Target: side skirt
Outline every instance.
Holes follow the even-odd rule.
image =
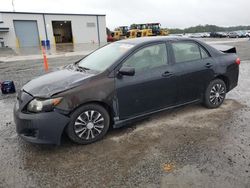
[[[150,112],[140,115],[136,116],[123,120],[118,120],[118,117],[114,118],[114,123],[113,127],[115,128],[119,128],[124,126],[128,123],[130,123],[136,120],[142,119],[150,115],[160,112],[167,110],[168,110],[179,107],[190,104],[199,103],[202,101],[200,99],[196,99],[198,100],[195,100],[181,104],[177,105],[164,108],[162,108],[162,109]]]

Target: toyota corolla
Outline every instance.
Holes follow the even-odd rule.
[[[240,59],[236,56],[236,48],[224,46],[214,47],[198,40],[183,38],[159,37],[146,37],[119,41],[102,47],[75,63],[32,80],[25,85],[18,94],[17,101],[14,108],[14,116],[17,133],[25,140],[33,143],[60,144],[62,133],[66,132],[70,140],[79,144],[87,144],[92,143],[103,138],[108,131],[109,127],[118,128],[136,119],[148,116],[154,113],[192,103],[202,103],[208,108],[217,108],[222,104],[228,92],[237,86],[238,80]]]

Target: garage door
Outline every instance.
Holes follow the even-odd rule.
[[[19,42],[20,47],[28,47],[39,46],[39,35],[38,31],[37,22],[35,21],[14,21],[14,24],[16,36]]]

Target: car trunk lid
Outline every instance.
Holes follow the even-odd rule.
[[[224,53],[235,53],[236,55],[237,52],[236,47],[232,46],[224,45],[219,45],[215,44],[217,45],[211,45],[211,46],[220,51]]]

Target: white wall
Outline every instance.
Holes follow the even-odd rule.
[[[5,45],[15,48],[16,46],[16,37],[13,20],[32,20],[37,21],[37,23],[39,35],[40,39],[45,38],[45,32],[42,15],[34,14],[16,14],[14,13],[10,14],[2,13],[2,19],[4,23],[1,24],[1,27],[7,27],[9,28],[9,32],[7,33],[0,33],[0,37],[3,37],[5,42]]]
[[[93,15],[86,16],[84,15],[45,15],[45,19],[48,37],[52,44],[54,44],[54,38],[53,34],[52,21],[71,21],[73,39],[75,44],[82,43],[91,43],[93,42],[98,43],[97,20],[97,16]],[[4,34],[5,33],[0,33],[0,37],[4,37],[5,45],[15,48],[16,46],[16,37],[14,27],[13,20],[37,20],[39,36],[41,40],[45,40],[46,38],[45,32],[45,28],[42,14],[30,14],[4,13],[0,13],[2,16],[3,24],[1,24],[1,27],[9,27],[9,32]],[[106,23],[105,16],[98,16],[99,20],[99,25],[100,43],[106,43]],[[87,23],[95,23],[95,27],[87,27]]]
[[[0,12],[0,23],[2,20],[2,14]]]
[[[88,16],[68,15],[45,15],[46,25],[47,27],[48,37],[52,44],[54,43],[53,29],[52,25],[52,21],[71,21],[72,32],[74,43],[91,43],[93,42],[98,43],[97,23],[97,21],[96,16]],[[105,27],[104,29],[99,26],[99,28],[102,32],[105,28],[105,36],[100,32],[101,38],[100,36],[100,41],[106,41],[106,23],[104,22],[105,23],[101,23],[101,27]],[[87,27],[87,23],[94,23],[96,27]],[[101,21],[105,20],[105,16],[99,16],[103,18]],[[100,20],[99,23],[100,24]]]
[[[99,22],[99,26],[100,40],[101,43],[107,43],[107,39],[106,28],[106,17],[104,16],[98,16]]]

